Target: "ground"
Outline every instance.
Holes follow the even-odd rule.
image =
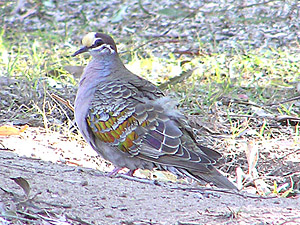
[[[57,133],[50,133],[41,128],[28,128],[23,134],[15,136],[0,137],[0,142],[3,147],[0,152],[0,168],[0,187],[2,224],[120,224],[271,224],[295,224],[300,223],[300,198],[288,198],[264,197],[244,191],[240,192],[235,192],[199,186],[195,183],[178,183],[159,181],[147,183],[130,180],[120,177],[109,177],[98,169],[109,170],[109,166],[104,161],[97,157],[93,150],[84,143],[69,139]],[[24,184],[20,186],[11,178],[24,178],[29,184],[29,188]],[[13,220],[10,223],[6,220]],[[25,192],[29,192],[28,197]],[[4,205],[8,207],[4,210]]]
[[[299,8],[299,1],[268,0],[232,1],[178,1],[174,0],[154,1],[85,0],[55,1],[20,0],[0,2],[0,55],[0,224],[300,224],[300,129],[299,125],[300,105]],[[130,70],[156,84],[172,97],[178,100],[178,108],[187,115],[200,143],[221,152],[225,159],[217,168],[240,188],[240,192],[220,190],[157,171],[136,171],[135,176],[143,179],[138,181],[129,180],[123,176],[109,178],[106,173],[114,169],[112,165],[102,159],[85,143],[73,122],[73,111],[65,105],[73,105],[80,74],[90,59],[85,55],[74,58],[68,57],[79,48],[81,37],[91,30],[111,34],[115,38],[122,60]]]

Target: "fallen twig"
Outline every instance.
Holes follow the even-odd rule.
[[[66,217],[71,220],[78,222],[81,224],[90,225],[92,225],[92,223],[90,223],[81,219],[82,218],[77,217],[73,217],[67,214],[66,213]]]
[[[270,106],[283,104],[289,102],[293,101],[300,100],[300,96],[297,96],[290,98],[282,101],[268,104],[266,104],[266,106]]]
[[[277,160],[280,160],[290,155],[294,154],[298,152],[300,152],[300,149],[298,149],[296,150],[286,154],[283,156],[278,158]]]
[[[200,187],[202,188],[193,188],[185,187],[187,188],[177,187],[170,187],[170,189],[176,189],[186,191],[196,192],[201,191],[206,191],[217,192],[224,193],[241,196],[241,197],[246,198],[263,199],[271,199],[278,198],[274,196],[268,197],[255,195],[251,194],[243,193],[231,190],[226,189],[212,188]]]
[[[14,219],[24,221],[31,223],[32,221],[32,220],[20,217],[11,215],[2,215],[0,216],[6,218],[10,219]]]
[[[64,104],[65,105],[74,112],[74,108],[69,101],[70,100],[65,100],[57,95],[52,93],[50,96],[56,100]]]
[[[43,200],[34,200],[34,202],[38,203],[42,203],[48,205],[56,207],[67,208],[72,208],[72,205],[70,204],[65,204],[55,203],[47,202]]]
[[[198,68],[195,68],[188,71],[184,72],[183,72],[179,75],[169,79],[169,81],[165,82],[160,85],[159,86],[160,89],[164,89],[169,85],[174,85],[178,83],[179,83],[185,79],[186,79],[191,76],[194,71],[195,70]]]
[[[222,114],[219,116],[229,117],[227,116],[234,117],[242,117],[247,118],[262,119],[266,119],[273,120],[280,123],[286,120],[289,121],[299,121],[300,123],[300,118],[286,115],[274,116],[265,115],[265,116],[254,115],[250,115],[234,114]]]

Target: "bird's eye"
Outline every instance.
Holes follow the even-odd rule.
[[[97,39],[93,45],[93,47],[97,47],[105,43],[100,39]]]

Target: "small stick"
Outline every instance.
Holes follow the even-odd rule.
[[[289,99],[279,102],[272,103],[270,104],[266,104],[266,106],[270,106],[283,104],[288,102],[295,101],[300,99],[300,96],[295,96],[297,97],[293,97]]]
[[[209,191],[214,192],[218,192],[235,195],[240,196],[244,198],[262,199],[271,199],[278,198],[274,196],[268,197],[267,197],[256,195],[251,194],[243,193],[237,191],[225,189],[215,188],[208,188],[204,187],[198,188],[190,188],[172,187],[169,189],[175,189],[192,192],[203,191],[201,192]]]
[[[296,150],[286,154],[283,156],[278,158],[277,160],[279,160],[283,159],[288,156],[294,154],[298,152],[300,152],[300,149],[298,149]]]
[[[79,216],[74,217],[67,214],[66,215],[67,218],[80,223],[80,224],[91,225],[93,224],[88,222],[86,221],[85,221],[78,217]]]
[[[57,95],[52,93],[51,96],[52,97],[56,100],[64,104],[65,105],[74,112],[74,107],[70,104],[69,100],[65,100]]]

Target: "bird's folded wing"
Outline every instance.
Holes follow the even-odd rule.
[[[139,157],[152,162],[167,165],[177,166],[183,168],[200,171],[204,172],[208,170],[207,166],[215,164],[217,156],[211,158],[200,149],[195,141],[182,126],[179,121],[168,115],[166,109],[152,100],[146,99],[133,87],[116,82],[108,82],[100,85],[95,94],[95,98],[92,102],[87,119],[87,123],[96,137],[102,141],[124,152],[128,152],[130,155]],[[206,149],[206,153],[210,151]]]

